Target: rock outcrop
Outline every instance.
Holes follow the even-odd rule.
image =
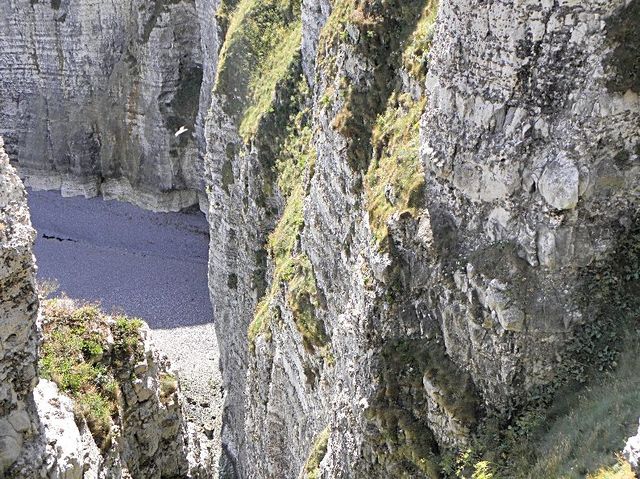
[[[32,252],[35,231],[31,226],[24,188],[4,152],[2,139],[0,138],[0,346],[0,476],[4,477],[7,470],[20,456],[25,445],[37,432],[37,418],[32,396],[33,390],[37,383],[37,348],[38,340],[36,323],[38,312],[38,299],[35,280],[35,263]]]
[[[615,325],[602,321],[615,288],[623,295],[633,277],[611,266],[625,253],[638,209],[640,118],[637,78],[637,1],[543,2],[436,2],[310,1],[301,2],[244,2],[228,21],[207,130],[207,167],[210,192],[211,250],[210,282],[218,329],[227,397],[223,438],[226,462],[238,477],[438,477],[438,453],[464,446],[486,416],[512,418],[535,398],[547,397],[566,376],[582,376],[596,357],[611,359],[610,349],[593,338],[605,330],[614,335]],[[270,11],[269,28],[280,33],[276,58],[260,17]],[[242,65],[250,64],[263,76],[266,101]],[[288,46],[299,21],[302,26],[300,49]],[[229,76],[248,82],[230,88]]]
[[[44,304],[44,339],[42,345],[40,373],[49,379],[41,378],[30,399],[37,415],[30,442],[6,473],[14,479],[30,479],[34,477],[81,479],[86,478],[150,478],[173,477],[196,478],[210,477],[211,460],[207,451],[200,451],[196,432],[183,418],[181,397],[178,382],[166,363],[151,347],[148,328],[141,321],[102,316],[94,306],[78,307],[69,299],[55,299]]]
[[[212,18],[214,1],[210,0],[135,2],[92,2],[84,0],[22,0],[5,4],[0,15],[0,132],[5,138],[9,155],[16,161],[28,187],[61,190],[64,195],[103,196],[128,201],[154,210],[176,210],[198,203],[198,192],[202,190],[201,158],[204,152],[203,121],[209,102],[215,44],[215,28],[200,32],[200,19]]]
[[[422,123],[422,148],[427,180],[425,195],[435,248],[448,248],[446,261],[460,264],[440,267],[440,278],[451,277],[456,284],[442,288],[434,305],[439,315],[448,350],[457,363],[470,371],[485,400],[504,408],[552,379],[566,340],[580,323],[593,321],[594,305],[581,303],[579,288],[584,287],[583,269],[608,255],[625,230],[635,221],[638,204],[638,149],[640,112],[639,87],[630,83],[621,88],[611,85],[634,73],[617,65],[625,50],[638,48],[630,38],[617,36],[637,20],[637,2],[593,2],[585,3],[562,2],[558,5],[523,2],[513,5],[443,2],[427,81],[429,101]]]

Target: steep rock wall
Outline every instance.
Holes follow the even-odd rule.
[[[17,162],[28,185],[50,189],[61,189],[64,194],[94,196],[101,193],[106,197],[127,200],[151,209],[175,210],[198,203],[197,191],[202,189],[201,158],[204,153],[203,122],[208,105],[212,73],[211,48],[216,49],[207,19],[212,15],[214,1],[94,2],[84,0],[40,1],[21,0],[5,4],[0,15],[0,134],[4,135],[9,155]],[[183,126],[189,130],[176,138],[175,133]]]
[[[152,347],[148,327],[139,320],[123,317],[113,318],[105,316],[94,306],[76,304],[67,298],[43,301],[43,339],[40,350],[40,380],[32,395],[38,420],[36,433],[24,453],[8,472],[8,476],[16,479],[37,477],[78,479],[85,478],[114,478],[209,477],[210,465],[206,452],[202,454],[195,434],[183,417],[181,396],[176,376],[171,373],[168,363]]]
[[[638,25],[638,2],[562,2],[558,5],[524,2],[509,7],[501,3],[443,2],[427,84],[429,103],[422,121],[422,148],[427,180],[425,197],[434,241],[432,255],[438,263],[437,284],[448,286],[434,289],[434,304],[450,355],[471,373],[485,400],[497,407],[508,407],[554,377],[565,342],[580,325],[594,320],[597,301],[586,304],[580,300],[580,288],[585,287],[584,268],[609,255],[624,232],[637,220],[639,172],[638,168],[640,109],[637,60],[629,62],[628,53],[637,50],[637,40],[629,32]]]
[[[21,2],[3,10],[0,37],[0,119],[18,128],[7,132],[11,152],[34,185],[63,188],[63,192],[115,196],[157,209],[176,209],[195,203],[201,179],[196,159],[206,145],[205,176],[211,236],[209,279],[218,332],[226,398],[223,422],[222,477],[438,477],[440,452],[464,445],[488,414],[501,417],[505,426],[532,398],[549,393],[564,373],[584,374],[581,363],[612,355],[590,336],[615,334],[615,324],[600,321],[614,290],[626,291],[627,272],[611,267],[613,253],[625,258],[625,240],[638,217],[638,0],[537,2],[392,0],[244,0],[110,4],[83,1]],[[190,131],[179,137],[172,135],[183,123]]]
[[[37,421],[31,393],[37,382],[36,370],[38,341],[36,323],[38,311],[38,300],[35,281],[35,263],[32,252],[35,231],[31,226],[24,188],[4,152],[2,139],[0,137],[0,289],[1,293],[0,304],[0,376],[2,380],[0,390],[0,476],[4,476],[5,472],[21,454],[24,446],[37,432]]]
[[[609,297],[594,271],[609,261],[637,218],[639,115],[637,76],[637,2],[461,2],[386,2],[346,0],[335,2],[304,1],[301,6],[302,36],[300,58],[291,57],[305,75],[307,86],[292,82],[290,73],[281,71],[265,112],[249,131],[243,114],[259,101],[250,85],[227,90],[219,72],[212,112],[228,110],[207,126],[212,228],[210,282],[221,341],[221,361],[227,392],[223,440],[231,474],[241,477],[402,477],[438,477],[440,452],[463,446],[487,414],[511,420],[533,398],[549,393],[564,374],[581,374],[602,346],[591,341],[591,357],[582,350],[585,335],[615,326],[599,323]],[[251,2],[241,1],[231,15],[227,46],[253,12]],[[229,91],[242,106],[229,110]],[[259,65],[264,57],[246,55]],[[236,61],[247,61],[240,49]]]

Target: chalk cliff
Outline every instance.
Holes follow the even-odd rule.
[[[19,166],[28,186],[47,189],[59,189],[67,195],[103,196],[129,201],[150,209],[177,210],[198,203],[198,191],[202,191],[201,157],[203,149],[202,123],[208,106],[215,45],[214,29],[201,33],[199,19],[213,17],[213,0],[173,1],[95,2],[83,0],[21,0],[5,3],[0,14],[0,135],[4,135],[9,155]],[[176,136],[183,126],[186,133]]]
[[[613,324],[610,301],[632,301],[638,263],[635,254],[639,175],[640,113],[637,53],[638,1],[561,2],[371,1],[240,1],[228,20],[206,132],[211,231],[210,283],[220,341],[227,397],[223,437],[228,468],[243,477],[438,477],[444,452],[464,448],[490,417],[504,426],[570,379],[584,380],[594,361],[607,368],[614,360],[620,328],[632,318],[626,309]],[[621,269],[616,261],[623,256],[631,261]]]
[[[507,477],[525,476],[517,461],[537,461],[533,431],[586,383],[605,389],[633,363],[639,292],[640,82],[640,2],[636,0],[521,0],[256,0],[119,2],[16,0],[0,13],[0,130],[29,184],[63,189],[63,193],[105,194],[156,209],[177,209],[198,202],[207,210],[211,236],[209,278],[225,391],[221,477],[258,478],[466,477],[490,467]],[[34,428],[28,402],[35,373],[16,369],[6,355],[14,386],[7,395],[25,420],[10,431],[17,449]],[[31,284],[18,304],[24,339],[34,334],[36,298]],[[24,340],[20,351],[35,365],[35,339]],[[544,478],[560,474],[531,464],[524,468]],[[637,425],[637,410],[630,429],[620,432],[621,449]],[[33,269],[28,247],[18,261]],[[31,231],[23,220],[25,242]]]
[[[36,234],[31,226],[24,189],[4,152],[2,140],[0,142],[0,291],[2,291],[0,325],[0,374],[2,378],[0,392],[2,403],[0,418],[0,475],[4,475],[5,471],[18,459],[26,442],[37,433],[37,417],[32,398],[32,392],[37,383],[37,349],[38,339],[36,323],[38,311],[38,300],[35,281],[35,264],[32,252],[32,245]]]

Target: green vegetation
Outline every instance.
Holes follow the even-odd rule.
[[[351,50],[350,55],[359,57],[367,61],[370,67],[371,78],[366,81],[355,83],[346,78],[340,79],[340,89],[336,94],[343,99],[342,107],[333,120],[332,126],[348,140],[347,160],[354,171],[366,171],[372,156],[372,132],[378,116],[383,113],[393,91],[398,70],[402,65],[402,52],[424,14],[424,0],[392,0],[388,1],[366,0],[358,2],[354,0],[340,0],[335,3],[332,13],[322,33],[319,63],[328,77],[334,76],[336,72],[335,57],[338,49],[346,47]],[[416,37],[423,41],[419,31]]]
[[[330,433],[329,428],[326,428],[317,435],[307,460],[304,467],[304,479],[320,479],[320,472],[319,467],[321,462],[326,455]]]
[[[436,443],[428,424],[426,407],[415,408],[415,404],[425,404],[428,400],[424,385],[425,376],[437,391],[433,396],[446,414],[455,417],[466,427],[471,428],[476,420],[476,398],[469,376],[459,371],[446,355],[441,341],[420,339],[404,339],[386,342],[381,355],[380,388],[377,396],[366,411],[366,416],[371,425],[368,429],[370,433],[369,442],[378,461],[396,477],[438,477],[440,469]]]
[[[388,234],[387,225],[389,218],[395,213],[408,213],[415,217],[422,194],[424,182],[424,173],[419,153],[419,122],[426,103],[426,98],[414,99],[408,94],[392,93],[389,97],[385,111],[378,116],[373,126],[371,137],[373,148],[372,158],[365,177],[365,191],[370,223],[376,242],[380,247],[385,247]],[[407,44],[402,53],[401,66],[420,84],[425,82],[427,58],[432,38],[432,31],[437,11],[437,1],[428,1],[422,12],[414,30],[409,37]]]
[[[262,117],[271,111],[278,85],[286,81],[293,71],[298,69],[300,61],[299,54],[301,38],[300,0],[240,0],[231,13],[232,6],[229,2],[223,3],[218,15],[229,19],[225,42],[221,51],[215,90],[227,94],[226,112],[239,122],[241,135],[246,142],[256,133]]]
[[[142,320],[135,318],[131,318],[124,316],[119,316],[115,318],[115,325],[112,330],[115,339],[114,350],[118,357],[126,359],[133,357],[137,360],[141,360],[143,352],[141,346],[139,335],[139,330],[142,325]]]
[[[586,266],[582,272],[583,287],[576,298],[588,319],[569,341],[569,347],[559,369],[557,382],[544,390],[522,410],[513,412],[514,419],[508,420],[503,417],[487,417],[468,449],[454,457],[444,455],[441,465],[446,477],[467,477],[479,461],[487,461],[494,478],[537,478],[542,477],[570,479],[588,476],[593,478],[628,477],[628,465],[617,459],[616,454],[623,448],[625,439],[637,432],[637,415],[640,408],[640,392],[638,388],[637,370],[640,365],[640,331],[637,326],[640,315],[640,223],[636,212],[632,212],[631,228],[617,232],[618,244],[610,257]]]
[[[409,39],[407,46],[404,50],[402,56],[402,66],[417,81],[422,82],[426,77],[428,60],[428,56],[433,38],[433,32],[438,9],[438,0],[428,0],[423,10],[415,29]]]
[[[619,458],[617,463],[615,465],[608,467],[604,467],[600,469],[596,472],[587,476],[587,479],[635,479],[635,474],[632,469],[629,463]]]
[[[252,347],[258,335],[264,335],[269,338],[271,326],[280,320],[280,313],[276,305],[277,299],[283,295],[307,349],[311,351],[318,350],[328,363],[332,363],[333,359],[327,345],[328,339],[322,323],[316,316],[316,309],[318,305],[318,293],[312,265],[308,257],[299,247],[299,237],[304,226],[303,205],[307,185],[313,173],[316,153],[312,145],[312,131],[308,124],[309,109],[302,109],[290,119],[287,137],[276,161],[277,181],[279,189],[285,199],[285,206],[282,216],[267,241],[267,250],[273,263],[273,275],[270,288],[259,303],[248,332],[250,343]],[[300,79],[297,91],[298,98],[303,99],[308,92],[305,79]]]
[[[219,4],[218,10],[216,13],[216,19],[219,27],[223,33],[222,37],[226,36],[230,20],[234,10],[238,4],[239,0],[221,0]]]
[[[640,354],[639,337],[635,334],[627,340],[628,349],[619,359],[619,366],[614,372],[602,374],[602,378],[589,387],[571,395],[561,395],[547,414],[549,418],[557,418],[552,424],[549,430],[535,440],[535,449],[538,453],[528,477],[557,477],[574,478],[583,477],[588,473],[594,473],[601,468],[609,469],[617,463],[615,454],[623,449],[626,438],[634,435],[637,430],[638,411],[640,410],[640,391],[638,387],[637,372]]]
[[[74,413],[82,416],[86,420],[88,427],[96,441],[103,449],[108,448],[111,442],[111,432],[112,422],[111,418],[118,410],[113,398],[106,397],[103,393],[89,387],[73,398],[76,400]]]
[[[378,244],[382,244],[388,235],[387,222],[395,212],[408,212],[415,216],[424,185],[424,173],[419,154],[419,119],[424,109],[425,101],[413,101],[409,95],[394,96],[390,97],[390,104],[384,114],[379,116],[373,131],[372,140],[375,146],[374,157],[365,176],[365,191],[371,228]]]
[[[639,338],[636,331],[625,340],[628,348],[620,358],[619,367],[614,371],[605,373],[586,388],[567,387],[561,390],[551,407],[547,409],[543,405],[529,408],[522,413],[510,424],[501,423],[497,418],[488,418],[469,448],[455,456],[445,454],[441,462],[442,470],[446,477],[467,478],[480,462],[484,462],[484,470],[495,478],[552,478],[573,479],[588,477],[593,479],[616,478],[634,478],[628,472],[630,467],[616,456],[624,448],[625,439],[636,433],[640,396],[637,378],[638,358],[640,354]]]
[[[43,326],[43,340],[40,363],[41,376],[55,382],[59,388],[73,398],[76,406],[76,414],[84,418],[97,443],[104,449],[110,446],[112,438],[112,418],[118,414],[118,407],[120,388],[116,378],[118,369],[126,357],[135,354],[141,354],[139,336],[141,321],[122,316],[117,318],[115,323],[112,327],[96,305],[87,304],[76,307],[68,300],[51,299],[43,302],[44,321]],[[104,354],[111,347],[106,340],[111,334],[114,338],[113,355]]]
[[[164,403],[177,391],[178,387],[178,382],[177,378],[173,375],[168,373],[161,373],[159,377],[160,381],[160,400]]]
[[[268,112],[274,99],[277,84],[288,75],[292,63],[296,64],[300,61],[298,55],[301,39],[301,24],[299,20],[290,28],[282,32],[283,37],[273,51],[265,60],[257,71],[252,77],[249,85],[250,95],[250,103],[244,114],[240,126],[240,134],[246,141],[255,134],[260,120],[264,114]]]

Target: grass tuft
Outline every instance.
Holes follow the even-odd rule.
[[[271,111],[278,85],[285,80],[293,66],[298,63],[302,30],[300,8],[300,0],[240,0],[234,8],[226,2],[219,12],[219,17],[227,19],[228,29],[221,53],[215,87],[216,91],[227,96],[225,111],[237,120],[242,138],[247,141],[255,134],[262,117]]]
[[[365,176],[365,192],[370,225],[378,245],[383,245],[388,235],[387,223],[393,214],[407,212],[415,216],[424,185],[424,173],[419,153],[419,121],[425,105],[425,100],[413,101],[410,96],[405,94],[400,96],[392,95],[385,113],[379,116],[373,131],[374,157]]]
[[[62,391],[68,394],[74,400],[76,416],[84,418],[97,444],[105,451],[111,445],[113,433],[113,419],[119,412],[120,386],[117,380],[117,370],[122,364],[126,355],[129,362],[132,355],[141,355],[139,331],[142,324],[141,320],[120,316],[113,325],[95,304],[76,305],[68,299],[51,299],[43,302],[43,340],[40,357],[40,369],[42,377],[54,381]],[[108,339],[112,335],[116,344],[110,345]],[[113,355],[105,354],[113,346]]]
[[[178,390],[178,381],[176,377],[172,374],[168,373],[161,373],[159,378],[160,380],[160,398],[161,402],[166,403],[171,396]]]
[[[270,329],[281,317],[277,304],[280,297],[284,297],[286,304],[291,311],[297,328],[301,334],[305,348],[312,352],[317,349],[330,365],[332,360],[328,346],[328,339],[322,322],[317,318],[316,311],[319,305],[318,292],[312,265],[307,255],[299,249],[300,235],[304,227],[303,206],[307,186],[313,174],[316,154],[312,141],[313,133],[308,123],[309,109],[302,108],[296,114],[291,116],[285,141],[276,160],[277,182],[280,191],[286,200],[283,213],[274,230],[269,236],[266,247],[273,264],[273,275],[270,288],[258,304],[253,320],[249,327],[248,334],[252,349],[257,335],[264,335],[267,340],[271,338]],[[303,99],[309,94],[305,79],[300,78],[295,97]]]
[[[594,473],[587,476],[587,479],[635,479],[636,476],[632,469],[630,464],[622,458],[618,458],[618,462],[614,465],[609,467],[603,467]]]
[[[611,373],[604,374],[596,383],[576,394],[561,395],[549,413],[553,425],[537,439],[535,449],[539,453],[530,470],[529,477],[554,477],[577,478],[592,473],[595,478],[600,477],[596,471],[610,470],[617,467],[618,461],[615,456],[624,448],[625,440],[636,433],[640,404],[640,390],[637,379],[638,358],[640,354],[639,338],[635,335],[635,339],[627,339],[629,347],[620,359],[618,368]],[[526,465],[519,465],[523,470]]]

